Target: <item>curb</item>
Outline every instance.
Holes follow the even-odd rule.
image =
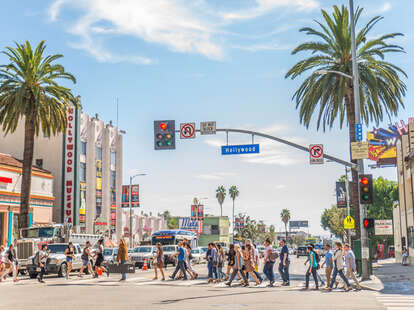
[[[382,282],[379,278],[374,275],[371,275],[371,279],[367,281],[360,282],[360,285],[362,289],[372,291],[379,292],[383,290],[384,288],[384,286]],[[369,283],[374,285],[372,286],[370,285],[366,282],[371,282]],[[376,288],[377,287],[379,288]]]

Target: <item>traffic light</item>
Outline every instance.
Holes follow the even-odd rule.
[[[371,174],[362,174],[360,175],[359,176],[359,185],[360,203],[363,204],[372,204],[373,202],[373,179]]]
[[[374,227],[374,219],[370,218],[366,218],[363,220],[363,224],[365,229],[369,229]]]
[[[154,149],[157,150],[171,149],[175,149],[175,120],[165,120],[163,121],[154,121]]]

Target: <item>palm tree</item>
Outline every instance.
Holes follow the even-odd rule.
[[[317,130],[322,126],[324,131],[327,127],[332,128],[338,119],[341,129],[345,121],[348,126],[350,142],[356,142],[355,127],[355,111],[353,87],[352,79],[336,73],[338,71],[348,76],[352,74],[351,33],[348,9],[344,6],[340,7],[334,6],[332,17],[323,9],[322,13],[325,23],[316,21],[320,29],[315,29],[308,27],[299,30],[317,39],[304,43],[295,48],[291,53],[307,52],[313,54],[308,58],[301,60],[288,71],[285,78],[295,79],[301,75],[309,72],[309,75],[292,97],[296,102],[296,107],[299,111],[300,121],[308,128],[313,117],[317,119]],[[361,116],[363,122],[367,125],[372,121],[377,123],[383,120],[384,116],[389,117],[397,115],[399,109],[404,107],[403,101],[406,91],[406,84],[400,79],[401,75],[406,77],[405,71],[391,63],[384,60],[387,53],[399,53],[404,52],[403,48],[397,45],[388,43],[388,40],[404,35],[400,33],[393,33],[382,35],[376,38],[369,38],[369,32],[383,18],[378,16],[371,19],[357,34],[356,40],[358,69],[360,78]],[[357,170],[353,169],[352,174],[353,180],[352,199],[355,208],[355,218],[359,223],[358,176]],[[355,15],[355,24],[357,24],[363,10],[358,8]]]
[[[10,64],[0,66],[0,123],[5,134],[13,133],[22,119],[24,119],[25,130],[22,174],[20,211],[19,220],[19,228],[28,227],[28,214],[30,201],[32,166],[34,147],[34,137],[39,135],[40,131],[49,136],[57,134],[66,130],[67,118],[67,110],[70,103],[78,107],[78,102],[69,88],[59,85],[57,79],[67,79],[76,84],[76,78],[66,71],[62,65],[54,63],[63,56],[59,54],[47,56],[43,55],[46,47],[44,40],[40,42],[36,49],[32,50],[31,44],[27,41],[23,44],[16,44],[16,48],[8,47],[2,52],[9,58]]]
[[[234,238],[234,218],[235,204],[235,200],[239,195],[239,191],[237,187],[233,185],[234,186],[231,186],[229,190],[229,194],[232,199],[233,203],[232,219],[233,235],[233,240]]]
[[[222,217],[222,205],[225,199],[226,195],[226,190],[223,185],[220,185],[216,190],[216,197],[218,200],[219,205],[220,203],[221,215]]]
[[[288,239],[288,234],[287,225],[291,217],[289,209],[283,209],[281,212],[280,217],[281,215],[281,219],[285,226],[286,240]]]

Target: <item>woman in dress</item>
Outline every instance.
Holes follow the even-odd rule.
[[[153,260],[155,276],[153,280],[157,280],[158,278],[158,269],[160,270],[162,277],[161,281],[165,281],[165,277],[163,269],[164,267],[164,258],[163,249],[161,243],[157,243],[156,245],[157,251],[155,256]]]
[[[250,274],[255,281],[256,282],[256,286],[260,284],[260,283],[253,271],[254,271],[255,264],[254,259],[254,249],[252,245],[250,240],[246,240],[246,244],[245,249],[243,254],[243,258],[245,266],[245,270],[246,278],[248,278],[248,274]],[[245,286],[248,286],[248,282],[247,285]]]
[[[230,273],[232,270],[234,266],[235,262],[235,253],[236,255],[234,248],[234,244],[230,244],[229,246],[229,250],[227,256],[227,264],[228,262],[226,275],[224,279],[226,281],[227,281],[229,277]]]
[[[64,255],[66,256],[67,268],[68,268],[66,274],[66,279],[69,279],[70,272],[71,272],[73,267],[72,264],[73,257],[74,253],[74,249],[73,244],[72,242],[69,242],[68,246],[65,250]]]

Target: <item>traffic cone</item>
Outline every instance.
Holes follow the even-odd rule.
[[[143,272],[144,271],[148,270],[147,261],[147,259],[144,259],[144,264],[142,268]]]

